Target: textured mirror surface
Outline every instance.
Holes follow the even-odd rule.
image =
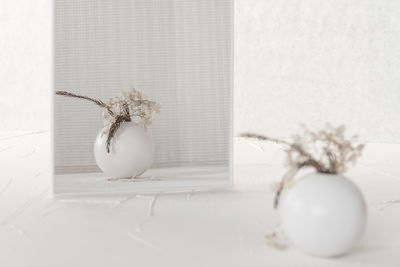
[[[148,176],[155,172],[160,176],[171,178],[176,177],[175,172],[184,173],[181,179],[202,176],[203,169],[216,179],[227,182],[229,177],[231,133],[232,39],[232,2],[227,0],[135,0],[131,1],[115,0],[110,1],[78,0],[68,1],[56,0],[55,11],[55,90],[63,90],[104,100],[119,95],[121,91],[133,88],[141,89],[148,98],[161,103],[162,107],[161,113],[156,115],[149,130],[155,145],[155,157],[153,169],[143,175]],[[55,188],[69,187],[65,183],[85,173],[99,173],[93,154],[93,145],[97,134],[103,126],[101,111],[96,105],[80,100],[54,96],[54,150]],[[85,185],[74,184],[74,189]],[[60,191],[69,191],[65,188]]]

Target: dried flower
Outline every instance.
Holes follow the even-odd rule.
[[[342,125],[337,127],[327,124],[326,129],[315,132],[308,130],[304,125],[302,134],[293,135],[290,141],[272,138],[258,134],[248,133],[241,134],[242,137],[253,138],[264,141],[271,141],[283,145],[286,156],[286,165],[288,170],[283,177],[279,185],[276,193],[274,206],[277,207],[280,195],[285,186],[292,181],[299,170],[306,167],[313,167],[317,172],[331,174],[339,174],[347,171],[349,164],[355,164],[356,160],[360,156],[365,145],[357,142],[358,137],[354,136],[350,138],[346,138],[344,134],[346,126]]]
[[[82,99],[90,101],[97,105],[103,109],[103,123],[104,125],[103,134],[107,134],[107,144],[106,149],[109,154],[110,152],[110,145],[113,137],[120,126],[123,122],[132,122],[146,130],[149,125],[151,125],[151,120],[154,114],[159,112],[161,108],[160,104],[156,102],[144,99],[143,95],[140,90],[132,89],[128,92],[122,91],[120,96],[109,99],[107,103],[105,103],[101,100],[79,95],[64,91],[57,91],[56,94],[59,95]]]
[[[143,99],[143,95],[140,91],[132,88],[129,92],[122,91],[120,96],[109,99],[109,101],[105,104],[111,109],[112,113],[108,112],[108,110],[103,110],[103,117],[105,126],[110,125],[116,121],[116,116],[112,114],[122,115],[129,114],[130,118],[138,125],[142,127],[146,130],[151,124],[151,119],[155,113],[159,112],[161,107],[159,103]]]

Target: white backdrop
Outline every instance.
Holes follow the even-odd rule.
[[[52,74],[52,0],[37,0],[33,1],[27,0],[0,0],[0,130],[14,130],[49,129],[50,107],[50,93]]]
[[[335,124],[345,123],[352,133],[357,132],[368,141],[391,142],[400,142],[400,61],[400,1],[332,0],[325,1],[311,0],[285,1],[275,0],[236,0],[235,38],[235,114],[236,132],[251,130],[267,133],[276,136],[285,136],[296,130],[298,123],[303,122],[312,128],[322,126],[328,121]]]
[[[400,16],[400,1],[334,0],[325,1],[309,0],[289,1],[269,0],[235,0],[235,131],[253,130],[284,137],[296,129],[299,122],[306,122],[310,127],[319,126],[328,121],[335,123],[346,123],[353,132],[358,132],[368,141],[400,142],[400,107],[397,103],[400,99]],[[52,66],[52,1],[0,0],[0,129],[49,129],[49,93],[51,88]]]

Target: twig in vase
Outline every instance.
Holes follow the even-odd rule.
[[[75,94],[65,91],[56,91],[56,95],[58,95],[70,97],[83,99],[92,102],[102,108],[105,108],[109,112],[111,116],[115,116],[115,115],[112,111],[110,106],[107,105],[101,100],[96,99],[85,96]]]

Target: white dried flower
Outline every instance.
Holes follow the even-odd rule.
[[[286,185],[292,181],[299,170],[305,167],[310,167],[315,168],[318,173],[339,174],[347,171],[350,164],[354,164],[363,151],[365,145],[357,142],[357,136],[353,136],[349,138],[345,138],[345,126],[341,125],[337,127],[327,124],[325,129],[314,132],[309,130],[304,125],[302,134],[293,135],[290,141],[276,139],[261,135],[249,133],[242,134],[243,137],[254,138],[265,141],[270,141],[284,145],[284,150],[286,153],[286,159],[285,164],[288,169],[281,182],[278,188],[275,200],[275,207],[277,206],[280,193]]]
[[[104,126],[109,126],[115,122],[115,118],[119,115],[125,115],[126,111],[124,106],[127,105],[129,114],[131,121],[135,122],[139,126],[146,130],[147,130],[147,127],[151,125],[151,120],[154,114],[159,112],[161,108],[160,104],[156,102],[143,99],[143,95],[141,91],[132,88],[129,92],[122,91],[120,96],[109,99],[107,103],[106,103],[110,108],[113,114],[110,114],[107,109],[103,111],[103,122]],[[103,134],[107,134],[110,127],[105,127]]]

